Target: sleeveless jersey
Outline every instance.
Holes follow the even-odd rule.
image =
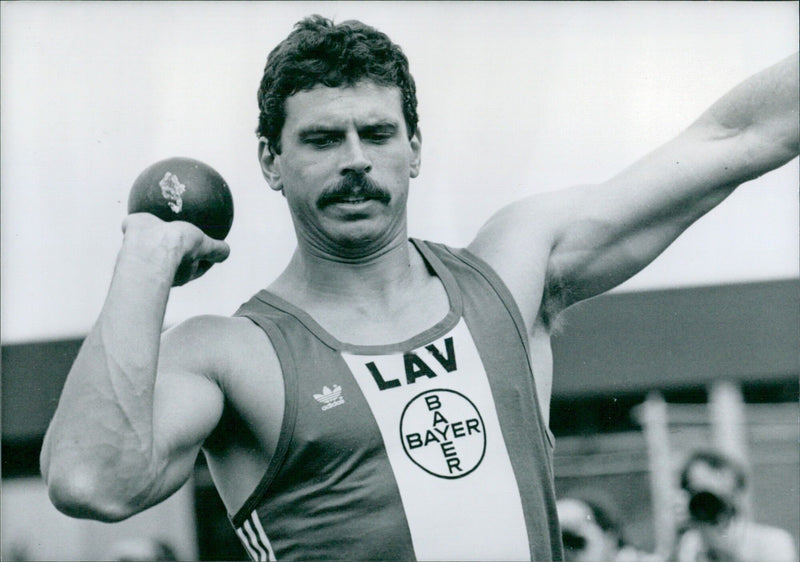
[[[285,384],[285,411],[276,451],[260,484],[230,522],[253,560],[562,560],[562,546],[555,505],[552,466],[553,438],[540,416],[523,319],[507,288],[491,268],[467,250],[456,250],[434,243],[412,240],[433,273],[442,281],[451,305],[446,317],[431,328],[402,343],[374,346],[354,345],[337,340],[305,312],[265,290],[246,302],[235,314],[249,318],[266,332],[279,357]]]

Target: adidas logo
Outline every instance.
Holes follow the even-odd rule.
[[[342,391],[341,386],[334,384],[332,389],[325,385],[321,394],[313,394],[314,399],[320,403],[323,404],[321,409],[324,411],[340,405],[345,402],[341,395]]]

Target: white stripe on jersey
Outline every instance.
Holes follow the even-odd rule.
[[[530,551],[519,491],[504,441],[486,373],[469,330],[462,318],[458,325],[444,337],[411,353],[376,356],[342,354],[366,398],[381,432],[384,444],[399,490],[411,534],[416,557],[420,560],[530,560]]]
[[[262,558],[259,552],[251,545],[248,537],[245,533],[243,527],[239,527],[241,528],[236,528],[236,533],[251,559],[257,562],[265,561],[267,558]]]
[[[253,510],[249,519],[245,521],[242,527],[237,528],[236,532],[251,558],[257,562],[268,562],[276,560],[273,550],[258,517],[257,511]]]
[[[264,530],[256,510],[254,510],[251,515],[251,519],[260,539],[261,543],[267,552],[267,560],[271,562],[276,561],[276,557],[266,533]]]

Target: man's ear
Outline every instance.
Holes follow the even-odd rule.
[[[412,153],[412,157],[410,163],[410,177],[414,178],[419,175],[421,163],[421,150],[422,140],[420,128],[418,126],[416,130],[409,141]]]
[[[280,173],[279,156],[274,153],[270,148],[266,137],[259,137],[258,154],[260,165],[262,172],[271,189],[278,191],[282,191],[283,187]]]

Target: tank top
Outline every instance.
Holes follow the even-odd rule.
[[[277,448],[262,480],[238,512],[229,517],[240,539],[253,560],[562,560],[562,546],[555,505],[552,467],[553,437],[540,415],[523,318],[504,283],[487,264],[467,250],[411,239],[430,270],[443,283],[451,306],[443,321],[405,341],[388,345],[355,345],[337,340],[303,311],[264,289],[242,305],[235,315],[247,317],[264,330],[276,350],[284,376],[285,410]]]

